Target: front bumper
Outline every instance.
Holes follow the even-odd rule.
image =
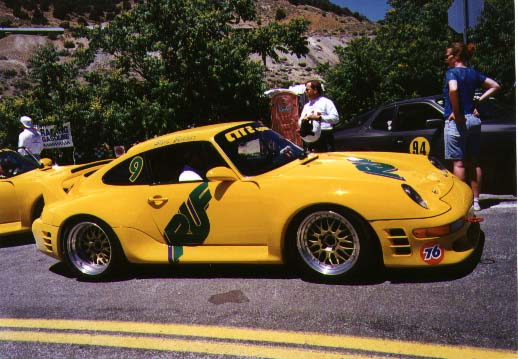
[[[461,228],[453,233],[440,237],[416,238],[412,233],[413,228],[411,221],[386,221],[382,222],[371,223],[377,234],[380,240],[383,254],[384,263],[387,268],[420,267],[439,266],[456,264],[468,259],[478,246],[481,240],[481,232],[479,223],[471,223],[467,221]]]

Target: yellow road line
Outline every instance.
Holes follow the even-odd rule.
[[[261,345],[210,342],[197,340],[186,340],[163,338],[105,335],[97,335],[70,333],[42,332],[7,331],[0,331],[0,341],[16,341],[63,344],[102,346],[110,347],[164,351],[184,352],[249,357],[257,357],[275,359],[298,359],[302,358],[315,359],[336,359],[345,358],[372,359],[377,357],[313,350],[309,349],[280,347],[272,347]]]
[[[493,349],[461,346],[448,346],[436,344],[426,344],[393,340],[368,338],[303,332],[281,331],[197,325],[168,324],[110,321],[57,320],[43,319],[22,319],[0,318],[0,327],[9,328],[97,331],[121,333],[167,335],[173,335],[189,337],[199,337],[240,341],[255,341],[284,344],[316,346],[332,348],[404,355],[411,356],[423,356],[433,358],[440,358],[463,359],[467,357],[474,359],[505,359],[518,357],[518,352]]]

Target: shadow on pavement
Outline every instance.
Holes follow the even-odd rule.
[[[388,281],[395,284],[404,283],[424,283],[450,281],[464,277],[470,274],[481,261],[485,239],[484,232],[481,232],[480,244],[470,257],[463,262],[458,264],[441,267],[402,269],[379,269],[375,272],[368,273],[351,279],[338,281],[333,279],[323,280],[308,278],[303,278],[293,269],[285,265],[222,264],[182,264],[160,265],[128,265],[123,269],[109,278],[97,280],[103,282],[115,282],[128,281],[136,279],[156,279],[163,278],[176,279],[180,278],[201,279],[223,278],[248,279],[299,279],[306,282],[322,284],[352,286],[381,284]],[[76,278],[64,262],[60,262],[51,266],[49,270],[58,275],[71,279]],[[76,279],[82,282],[91,282],[87,279]]]
[[[18,234],[8,235],[0,237],[0,248],[5,248],[9,247],[20,246],[29,244],[33,244],[35,243],[33,235],[29,231],[29,233]]]
[[[254,265],[232,264],[186,264],[164,265],[149,264],[143,265],[133,265],[127,265],[124,270],[106,279],[100,280],[102,282],[115,282],[128,281],[136,279],[157,279],[162,278],[177,279],[182,278],[201,279],[224,278],[249,279],[287,279],[298,278],[298,275],[285,266],[281,265]],[[49,270],[58,275],[71,279],[75,277],[65,263],[60,262],[51,266]],[[82,282],[90,282],[90,280],[84,279],[76,279]]]
[[[504,198],[496,196],[495,197],[489,198],[481,198],[479,202],[480,205],[482,210],[485,209],[504,203],[511,203],[516,202],[516,198]]]

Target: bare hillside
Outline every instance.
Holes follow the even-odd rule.
[[[275,20],[280,10],[286,16],[279,21],[287,22],[296,17],[302,17],[310,21],[308,36],[310,53],[301,59],[289,54],[280,54],[280,63],[273,63],[271,59],[267,59],[267,79],[271,87],[286,86],[290,84],[303,82],[309,78],[318,78],[316,67],[321,63],[336,64],[338,60],[334,50],[336,46],[345,46],[350,39],[362,35],[369,35],[375,32],[376,24],[366,21],[360,21],[354,17],[340,16],[309,6],[294,6],[286,0],[258,0],[256,5],[257,15],[257,21],[241,25],[248,27],[257,27]],[[59,49],[64,49],[64,43],[76,43],[85,39],[74,39],[67,29],[64,34],[51,39],[45,36],[25,35],[8,35],[0,39],[0,94],[5,95],[12,95],[26,84],[27,61],[34,52],[36,48],[52,41]],[[0,0],[0,26],[25,27],[42,27],[31,23],[30,17],[32,13],[28,10],[29,19],[21,19],[14,16],[12,9],[6,6],[4,1]],[[53,17],[53,10],[51,6],[43,15],[47,21],[47,26],[63,26],[64,22]],[[78,16],[70,18],[66,23],[74,25],[78,18],[85,19],[91,24],[97,24],[86,16]]]

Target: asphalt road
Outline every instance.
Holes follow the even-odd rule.
[[[385,271],[372,281],[329,285],[304,281],[283,266],[221,266],[199,265],[135,267],[126,276],[110,282],[94,283],[75,280],[63,265],[37,251],[30,236],[7,237],[0,240],[0,358],[350,358],[418,358],[518,358],[517,237],[516,196],[482,196],[482,226],[486,241],[481,260],[473,271],[459,274],[452,269],[441,271]]]

